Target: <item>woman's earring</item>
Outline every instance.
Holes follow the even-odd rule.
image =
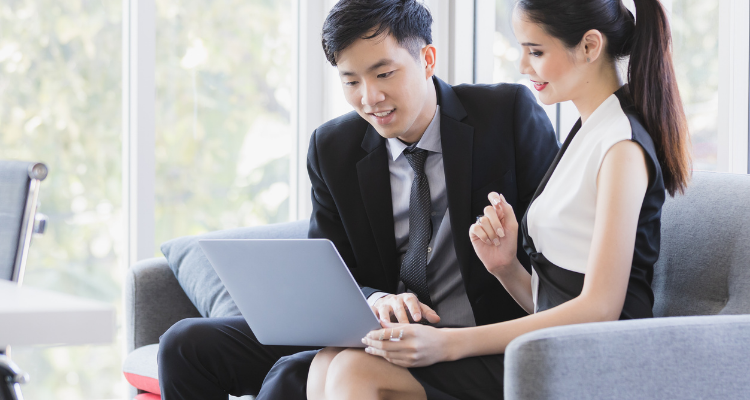
[[[586,59],[587,63],[590,63],[591,62],[590,58],[588,58]]]

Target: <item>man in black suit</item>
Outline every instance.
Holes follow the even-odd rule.
[[[487,205],[489,192],[501,192],[519,216],[524,214],[536,188],[559,148],[548,118],[527,88],[516,84],[451,86],[434,76],[437,50],[431,43],[431,16],[424,6],[414,0],[340,0],[328,16],[323,31],[323,48],[330,63],[338,68],[344,94],[355,111],[323,124],[312,134],[308,156],[308,170],[312,184],[313,211],[308,236],[332,240],[378,316],[383,320],[426,321],[437,326],[468,326],[488,324],[521,317],[526,314],[473,254],[468,230]],[[163,400],[186,399],[225,399],[227,394],[256,394],[274,361],[301,349],[259,344],[243,319],[239,317],[210,320],[198,319],[176,324],[161,339],[159,365]],[[310,357],[289,358],[268,375],[259,399],[303,397]],[[528,258],[519,245],[519,259],[528,268]]]

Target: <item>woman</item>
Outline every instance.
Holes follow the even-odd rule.
[[[666,190],[672,195],[685,189],[689,176],[688,133],[669,52],[670,35],[667,18],[658,0],[635,0],[637,23],[620,0],[520,0],[513,14],[513,29],[525,52],[520,64],[521,72],[529,75],[545,105],[572,99],[581,116],[538,189],[526,215],[519,224],[511,206],[497,193],[489,194],[490,205],[469,232],[475,251],[486,267],[531,316],[492,325],[455,329],[437,329],[429,326],[392,324],[365,337],[366,350],[327,348],[317,354],[310,369],[307,389],[309,399],[370,398],[486,399],[502,397],[503,354],[508,343],[521,334],[547,327],[579,323],[652,317],[653,294],[649,285],[659,250],[660,214]],[[533,269],[530,275],[516,259],[517,236],[519,227],[524,237],[524,247],[531,257]],[[617,72],[617,60],[630,56],[627,86],[623,86]]]

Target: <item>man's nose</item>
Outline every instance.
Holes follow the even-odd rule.
[[[363,91],[361,101],[364,106],[372,107],[383,101],[385,98],[384,94],[376,84],[368,84],[366,83],[361,86],[362,93]]]

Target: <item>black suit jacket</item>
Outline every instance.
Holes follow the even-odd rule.
[[[521,317],[527,314],[504,289],[497,279],[487,271],[474,252],[469,237],[469,227],[488,204],[487,194],[493,191],[500,192],[513,207],[519,222],[526,210],[534,192],[555,156],[559,147],[548,117],[527,88],[521,85],[509,84],[451,86],[435,77],[434,81],[441,113],[440,130],[451,224],[457,258],[476,323],[482,325]],[[375,291],[396,293],[400,268],[396,247],[386,141],[372,126],[354,111],[325,123],[313,132],[309,148],[307,166],[312,185],[312,211],[309,238],[327,238],[333,242],[367,297]],[[519,241],[519,260],[529,269],[528,257]]]

